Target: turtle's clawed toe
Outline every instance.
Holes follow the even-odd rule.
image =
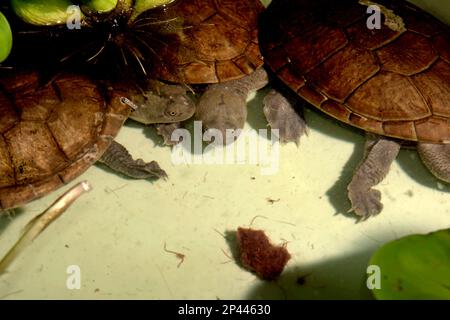
[[[168,176],[166,172],[162,169],[156,161],[152,161],[148,163],[141,159],[137,159],[134,165],[134,170],[141,173],[139,175],[141,179],[149,179],[153,178],[158,179],[162,178],[164,180],[168,178]]]
[[[168,176],[166,172],[162,169],[156,161],[152,161],[152,162],[146,164],[145,167],[144,167],[147,172],[151,175],[150,178],[161,178],[165,180],[169,177]]]
[[[378,215],[383,209],[383,205],[381,202],[381,192],[375,189],[363,190],[354,190],[349,188],[348,196],[351,202],[352,206],[351,211],[355,212],[356,215],[360,216],[364,220],[372,216]]]

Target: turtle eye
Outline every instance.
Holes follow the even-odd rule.
[[[165,112],[167,116],[171,117],[175,117],[179,116],[179,112],[177,110],[173,109],[170,109]]]

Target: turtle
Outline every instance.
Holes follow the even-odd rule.
[[[69,28],[66,23],[62,24],[67,18],[66,8],[69,2],[65,0],[57,0],[50,5],[43,0],[36,0],[34,4],[28,7],[26,2],[11,4],[12,8],[6,7],[5,11],[16,31],[14,35],[15,43],[15,51],[6,62],[6,66],[18,66],[22,69],[26,66],[30,69],[39,69],[41,79],[49,81],[62,70],[76,70],[104,81],[119,82],[126,79],[135,86],[137,91],[134,96],[139,102],[128,100],[131,104],[150,104],[154,99],[158,100],[155,94],[161,94],[160,98],[181,101],[187,99],[186,88],[179,86],[161,84],[149,75],[146,68],[152,58],[153,51],[151,44],[153,39],[158,39],[160,30],[147,25],[147,21],[140,18],[140,14],[160,3],[171,2],[167,0],[145,2],[130,0],[117,0],[116,4],[105,2],[78,2],[81,17],[79,29],[75,28]],[[181,124],[173,122],[156,124],[157,133],[163,136],[166,142],[168,134],[164,132],[176,130]],[[111,6],[110,10],[98,12],[91,7]],[[145,92],[153,92],[149,102],[147,95],[139,96],[138,91]],[[130,118],[135,118],[139,116],[139,110],[132,113]],[[144,114],[143,122],[149,124],[145,119],[148,109],[142,109]],[[38,49],[35,55],[29,55],[30,50]],[[154,124],[152,118],[149,123]],[[189,100],[187,104],[192,105]]]
[[[223,139],[229,131],[234,134],[245,125],[247,114],[246,101],[249,94],[266,86],[269,80],[259,48],[258,39],[258,17],[265,9],[260,0],[176,0],[166,5],[147,11],[139,16],[140,21],[151,23],[155,26],[159,20],[159,38],[152,42],[154,57],[149,73],[156,78],[166,83],[191,86],[202,93],[196,106],[195,120],[201,120],[205,138],[220,132]],[[283,142],[296,141],[303,134],[306,127],[302,118],[280,93],[272,90],[265,100],[265,115],[272,129],[278,129],[280,138]],[[227,140],[223,142],[231,142],[235,139]],[[170,129],[166,134],[170,137]]]
[[[13,70],[0,75],[0,211],[12,210],[49,193],[79,176],[95,162],[100,161],[114,170],[132,178],[141,179],[166,178],[166,174],[155,161],[147,163],[141,159],[134,160],[125,147],[113,140],[128,117],[145,124],[154,123],[182,121],[194,115],[195,106],[188,98],[180,95],[176,99],[170,97],[174,92],[179,93],[178,88],[168,86],[163,88],[160,95],[150,92],[141,93],[127,83],[118,83],[108,86],[84,74],[70,73],[59,73],[49,84],[41,85],[38,71]],[[132,105],[137,105],[138,109],[132,113],[129,101],[133,101]]]
[[[262,15],[260,22],[260,47],[267,66],[293,93],[333,118],[367,133],[364,157],[355,171],[347,189],[352,211],[363,220],[382,212],[381,193],[374,188],[387,174],[401,147],[415,147],[424,165],[440,180],[450,183],[450,34],[449,27],[414,5],[405,1],[325,0],[274,0]],[[378,13],[380,25],[372,25]]]

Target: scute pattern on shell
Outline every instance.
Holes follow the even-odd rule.
[[[59,76],[48,85],[41,86],[36,72],[19,72],[0,77],[0,210],[12,209],[48,193],[76,178],[100,158],[120,129],[128,116],[129,109],[121,103],[119,91],[113,92],[107,101],[105,95],[93,81],[84,76],[67,74]]]
[[[153,50],[159,61],[152,66],[151,73],[161,79],[176,83],[199,84],[215,83],[238,79],[248,75],[263,65],[258,43],[257,23],[259,14],[265,9],[259,0],[236,1],[232,0],[178,0],[162,8],[151,10],[137,18],[143,21],[172,21],[161,32],[161,38],[153,42]]]
[[[263,16],[260,27],[260,42],[263,55],[267,64],[283,82],[310,103],[339,120],[373,133],[406,140],[439,143],[450,143],[450,32],[448,27],[420,9],[405,1],[374,1],[391,9],[404,20],[406,32],[393,31],[383,24],[381,29],[368,30],[366,23],[369,16],[366,12],[367,7],[358,3],[358,0],[318,0],[314,1],[300,0],[274,0]]]

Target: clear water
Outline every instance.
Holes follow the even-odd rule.
[[[76,181],[89,180],[95,189],[79,200],[59,219],[53,224],[11,265],[9,273],[0,277],[0,297],[8,299],[28,298],[171,299],[227,299],[266,298],[282,299],[327,298],[371,298],[364,281],[367,263],[372,253],[385,242],[413,233],[424,233],[450,227],[449,186],[438,183],[422,165],[414,151],[402,151],[387,177],[379,186],[385,207],[381,215],[359,224],[345,213],[349,208],[345,191],[352,172],[362,155],[363,137],[360,132],[340,125],[312,109],[306,109],[305,116],[310,128],[309,136],[302,138],[300,145],[290,144],[281,147],[279,172],[272,176],[261,175],[261,165],[244,164],[226,165],[172,165],[170,148],[157,146],[158,139],[153,130],[130,122],[123,129],[118,138],[136,157],[157,160],[169,175],[169,180],[152,183],[145,181],[132,181],[116,175],[96,165]],[[249,226],[253,220],[252,228],[264,229],[274,243],[286,243],[293,257],[277,283],[262,282],[229,259],[233,246],[220,234],[235,230],[240,226]],[[12,219],[0,217],[0,254],[4,253],[16,240],[25,224],[35,215],[43,211],[63,190],[28,205]],[[253,130],[265,128],[261,106],[262,93],[249,101],[249,118],[246,129]],[[67,289],[67,268],[73,265],[79,266],[81,273],[81,290]],[[450,1],[427,1],[426,5],[441,16],[450,18]],[[167,249],[185,254],[184,262],[178,267],[180,259],[164,250],[165,243]],[[299,286],[296,279],[306,275],[306,284]]]

